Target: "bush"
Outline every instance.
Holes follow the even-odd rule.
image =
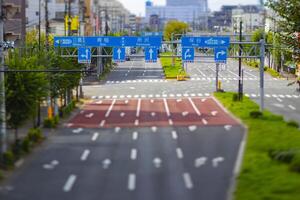
[[[61,117],[65,117],[69,115],[74,109],[75,107],[76,109],[76,103],[77,102],[73,101],[71,103],[66,106],[61,108],[60,111],[60,115]]]
[[[12,151],[14,155],[14,157],[16,160],[19,159],[22,154],[22,151],[21,140],[19,139],[18,138],[12,146]]]
[[[250,117],[254,119],[261,118],[263,115],[263,113],[259,111],[254,111],[250,112]]]
[[[32,141],[33,145],[34,144],[41,142],[43,139],[43,135],[41,131],[41,129],[33,129],[33,128],[29,130],[28,137],[29,140]]]
[[[48,119],[50,118],[47,118],[45,119],[43,124],[44,128],[55,128],[56,126],[54,118]]]
[[[3,167],[7,169],[13,168],[15,160],[15,157],[12,151],[8,151],[4,153],[3,156],[2,163],[3,161]]]
[[[292,121],[288,121],[287,124],[288,126],[292,127],[299,128],[299,126],[298,122],[291,120]]]
[[[28,153],[30,152],[31,148],[31,143],[29,137],[25,137],[23,141],[22,142],[22,148],[23,152]]]
[[[234,93],[232,98],[233,102],[235,102],[239,101],[239,95],[235,93]]]
[[[300,153],[297,153],[294,157],[290,165],[290,170],[296,172],[300,173]]]
[[[293,160],[295,156],[296,152],[296,151],[291,150],[287,151],[275,150],[270,150],[269,153],[269,157],[270,155],[271,159],[279,161],[285,163],[291,163]]]

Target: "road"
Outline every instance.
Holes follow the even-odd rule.
[[[188,72],[192,75],[191,80],[184,82],[164,79],[163,72],[159,63],[145,63],[140,59],[119,64],[107,78],[106,80],[96,85],[86,85],[84,89],[85,95],[91,99],[65,126],[58,129],[58,133],[52,137],[7,181],[0,188],[0,199],[11,200],[31,199],[48,200],[52,199],[63,200],[99,199],[104,200],[145,200],[194,200],[198,199],[213,200],[224,200],[228,197],[240,161],[245,130],[242,125],[223,109],[211,95],[214,90],[214,72],[213,64],[196,63],[188,65]],[[289,88],[285,90],[287,81],[276,80],[266,75],[266,102],[267,107],[294,119],[299,121],[299,95],[293,93],[293,89]],[[230,61],[227,71],[222,71],[220,75],[225,91],[236,91],[237,79],[236,62]],[[245,78],[245,92],[256,101],[258,97],[258,71],[247,69]],[[280,108],[279,103],[285,106]]]

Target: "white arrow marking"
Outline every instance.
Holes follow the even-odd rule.
[[[120,48],[119,47],[117,51],[118,55],[118,60],[120,60],[121,56],[121,52],[122,52]]]
[[[153,161],[154,165],[156,168],[160,168],[161,166],[162,160],[159,158],[155,158]]]
[[[195,160],[195,167],[198,168],[206,164],[207,158],[206,157],[202,157]]]
[[[111,164],[112,163],[110,159],[106,159],[102,162],[103,168],[104,169],[108,169]]]
[[[150,60],[153,60],[153,54],[154,52],[152,48],[150,48],[149,52],[150,56]]]
[[[214,158],[212,161],[213,166],[214,168],[218,167],[219,163],[224,162],[225,159],[222,157],[216,157],[218,158]]]
[[[232,125],[225,125],[224,127],[226,131],[230,131],[232,127]]]
[[[87,118],[92,118],[94,115],[94,113],[91,113],[84,116]]]
[[[184,59],[191,58],[191,55],[187,53],[190,53],[190,49],[187,49],[184,56],[186,58]]]
[[[216,116],[218,113],[218,111],[213,111],[211,112],[212,116]]]
[[[226,54],[226,52],[222,50],[223,51],[218,52],[216,56],[217,60],[220,56],[221,54],[222,56]]]
[[[83,129],[81,128],[79,128],[72,131],[74,133],[79,133],[83,131]]]
[[[193,132],[197,130],[197,126],[189,126],[188,128],[190,132]]]

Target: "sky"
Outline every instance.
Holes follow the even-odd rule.
[[[258,4],[259,0],[208,0],[208,2],[210,10],[214,11],[219,10],[222,5],[227,5],[246,4]],[[120,0],[118,1],[122,2],[125,7],[133,13],[134,13],[139,16],[144,16],[145,12],[145,1],[147,0]],[[165,0],[153,0],[154,4],[157,5],[163,5],[165,4]]]

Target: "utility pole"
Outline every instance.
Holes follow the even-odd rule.
[[[71,0],[68,0],[68,36],[71,36],[71,20],[72,22],[71,15]]]
[[[49,28],[50,30],[49,25],[49,18],[48,14],[49,16],[48,7],[48,0],[45,0],[45,26],[46,42],[46,49],[49,50]]]
[[[39,0],[39,27],[38,25],[39,29],[39,33],[38,38],[39,42],[38,40],[39,44],[39,52],[41,49],[41,0]]]
[[[244,22],[240,21],[239,34],[239,43],[240,41],[239,48],[239,63],[238,61],[239,67],[239,74],[238,91],[238,96],[239,100],[242,100],[243,96],[242,81],[242,57],[241,59],[242,53],[242,43],[241,45],[242,39],[242,29],[243,23]]]
[[[6,113],[5,102],[5,98],[4,71],[3,73],[4,67],[4,49],[3,45],[4,39],[4,25],[3,6],[3,0],[0,0],[0,68],[2,72],[0,74],[0,120],[1,127],[0,138],[0,142],[1,147],[0,149],[0,153],[3,153],[7,151],[7,143],[6,124]]]
[[[68,19],[67,15],[68,16],[67,12],[68,6],[67,1],[69,0],[65,0],[64,3],[65,3],[64,16],[64,32],[66,37],[67,35],[67,27],[66,20]]]

